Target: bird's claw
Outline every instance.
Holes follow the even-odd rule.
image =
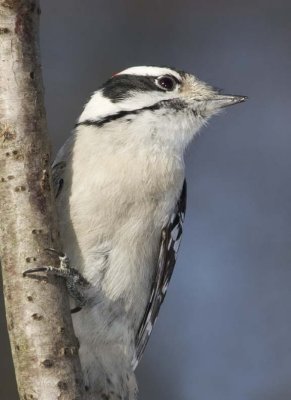
[[[52,255],[57,256],[59,260],[60,264],[60,266],[59,267],[47,266],[43,266],[30,269],[24,271],[23,274],[24,277],[28,274],[39,272],[45,272],[50,275],[54,275],[64,277],[66,278],[68,276],[70,268],[69,264],[69,260],[68,256],[64,253],[53,248],[45,248],[44,250]]]
[[[27,276],[29,274],[39,272],[48,272],[48,268],[50,267],[35,267],[37,268],[28,269],[23,272],[23,277]]]
[[[70,295],[76,302],[78,306],[72,311],[75,312],[79,311],[86,302],[86,296],[84,291],[90,287],[90,283],[83,277],[79,271],[74,268],[70,267],[69,257],[64,253],[56,250],[52,248],[46,248],[44,250],[58,257],[60,263],[60,267],[48,266],[41,266],[23,271],[23,276],[25,277],[30,274],[33,274],[39,272],[44,272],[48,275],[52,275],[61,277],[65,279],[67,288]]]

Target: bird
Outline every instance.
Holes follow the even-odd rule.
[[[225,107],[246,101],[246,96],[226,95],[189,73],[171,67],[139,66],[128,68],[112,76],[90,97],[77,122],[72,134],[58,153],[52,167],[54,187],[64,253],[60,258],[61,268],[47,268],[48,272],[65,277],[74,307],[72,314],[74,329],[80,343],[79,353],[88,399],[119,400],[137,400],[138,390],[134,371],[142,356],[166,293],[175,264],[181,238],[186,206],[186,190],[184,152],[201,127],[213,116]]]

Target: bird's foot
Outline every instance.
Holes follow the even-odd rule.
[[[45,251],[46,251],[58,257],[60,263],[60,267],[48,266],[43,266],[30,269],[24,271],[23,274],[24,277],[30,274],[33,274],[39,272],[44,272],[48,275],[52,275],[61,277],[65,279],[67,288],[70,295],[75,301],[77,305],[77,307],[70,311],[73,313],[78,311],[86,304],[87,298],[84,292],[90,288],[90,284],[82,275],[79,271],[74,268],[70,267],[69,257],[65,254],[56,250],[48,247]]]

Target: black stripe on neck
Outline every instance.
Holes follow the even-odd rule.
[[[101,118],[98,120],[90,120],[90,119],[77,123],[74,127],[83,126],[92,126],[101,127],[110,122],[120,119],[129,115],[136,115],[141,113],[144,111],[154,111],[158,110],[162,108],[171,108],[176,111],[184,109],[188,105],[184,101],[177,99],[172,99],[170,100],[164,100],[156,103],[150,106],[144,107],[139,109],[126,111],[120,111],[114,114]]]

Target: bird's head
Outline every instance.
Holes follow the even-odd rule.
[[[140,66],[129,68],[114,75],[97,91],[93,94],[80,117],[77,125],[113,128],[118,127],[130,131],[135,130],[135,135],[146,135],[150,138],[157,138],[161,140],[170,142],[176,145],[180,144],[183,149],[199,129],[211,116],[219,112],[222,108],[245,101],[246,96],[223,95],[209,85],[199,80],[193,75],[167,67]]]

